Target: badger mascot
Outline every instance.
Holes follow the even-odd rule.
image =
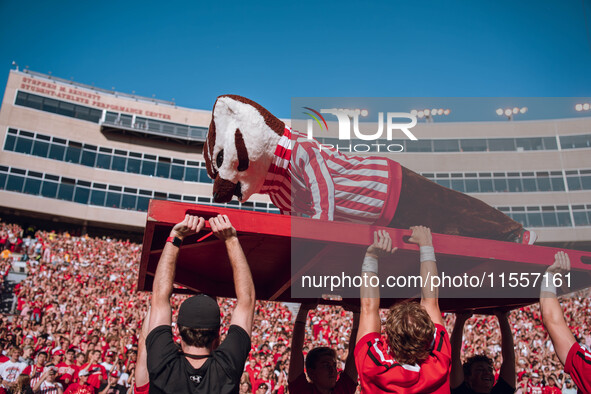
[[[400,228],[421,224],[430,227],[432,232],[531,244],[535,241],[535,234],[496,209],[477,199],[441,186],[385,157],[345,155],[337,150],[322,146],[315,140],[291,129],[259,104],[238,95],[222,95],[216,100],[204,150],[204,156],[209,176],[214,179],[213,194],[214,201],[220,203],[229,202],[235,195],[240,202],[245,202],[255,193],[267,194],[283,214],[306,216],[318,219],[343,221]]]

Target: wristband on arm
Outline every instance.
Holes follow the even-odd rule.
[[[420,249],[420,261],[421,263],[425,261],[436,261],[434,250],[433,246],[421,246]]]
[[[169,236],[166,241],[167,242],[171,242],[174,246],[179,247],[181,246],[182,242],[181,238]]]
[[[378,273],[378,259],[377,259],[373,256],[366,254],[363,262],[361,271],[364,272],[371,272],[377,275]]]
[[[542,277],[541,292],[547,292],[552,293],[555,295],[558,293],[554,284],[554,273],[548,273],[550,274],[546,276],[546,278]]]

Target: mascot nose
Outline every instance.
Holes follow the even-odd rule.
[[[223,179],[218,176],[214,182],[213,193],[213,198],[214,202],[219,203],[225,203],[231,201],[233,196],[235,195],[239,198],[243,197],[242,196],[241,191],[241,187],[240,182],[236,183]]]

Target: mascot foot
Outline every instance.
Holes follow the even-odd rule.
[[[516,244],[517,243],[528,245],[533,245],[537,239],[537,235],[534,231],[523,229],[522,229],[520,234],[515,240]]]

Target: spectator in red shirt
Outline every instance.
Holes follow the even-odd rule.
[[[378,258],[395,252],[396,248],[392,248],[392,241],[387,231],[383,230],[374,233],[374,242],[367,250],[361,271],[365,282],[361,288],[361,311],[357,344],[355,348],[355,360],[360,379],[362,392],[449,393],[449,377],[451,362],[451,352],[449,340],[438,304],[438,288],[427,282],[427,276],[433,277],[438,275],[430,230],[422,226],[414,226],[409,241],[420,244],[420,272],[422,280],[421,299],[420,305],[413,302],[400,303],[391,307],[385,326],[387,337],[387,346],[381,336],[381,321],[379,313],[380,300],[379,286],[371,285],[377,278]]]
[[[63,394],[96,394],[96,389],[88,383],[89,376],[89,372],[85,369],[80,371],[78,375],[79,381],[70,385]]]
[[[81,367],[81,371],[86,369],[89,373],[88,384],[98,390],[98,389],[103,381],[107,380],[107,373],[104,367],[99,364],[101,352],[100,350],[92,350],[89,355],[89,361]]]

